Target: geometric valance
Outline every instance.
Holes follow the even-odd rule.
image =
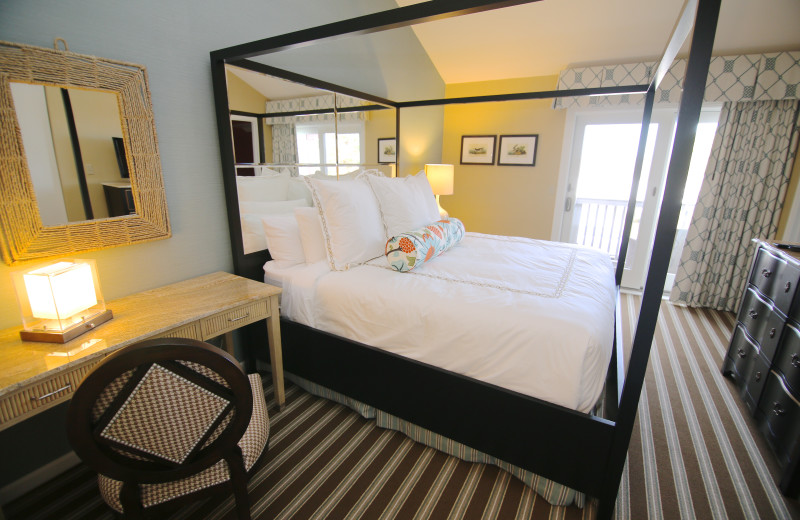
[[[800,51],[730,56],[719,56],[711,59],[704,98],[707,102],[743,101],[793,99],[800,97]],[[655,70],[656,61],[630,64],[584,67],[567,69],[560,73],[557,90],[645,84],[649,83]],[[554,101],[554,108],[629,105],[643,104],[644,94],[608,96],[585,96],[570,98],[559,98]],[[656,93],[655,104],[677,104],[680,100],[681,91],[686,65],[686,59],[679,59],[674,61]]]
[[[369,103],[361,99],[340,94],[331,94],[326,95],[289,99],[284,99],[266,102],[266,113],[297,112],[320,110],[334,108],[334,99],[338,108],[361,106]],[[266,124],[279,124],[315,121],[333,121],[333,113],[324,113],[311,115],[295,116],[282,116],[265,118]],[[365,112],[345,112],[339,114],[339,120],[353,120],[364,119]]]

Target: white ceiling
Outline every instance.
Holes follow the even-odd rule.
[[[412,28],[446,84],[555,74],[571,65],[610,64],[653,59],[661,56],[683,4],[681,0],[547,0],[540,2],[417,25]],[[800,50],[800,0],[723,0],[714,49],[714,56],[782,50]],[[418,3],[422,0],[395,0],[399,6]]]

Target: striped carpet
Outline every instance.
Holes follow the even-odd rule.
[[[671,518],[800,518],[798,502],[784,499],[774,484],[778,469],[731,385],[719,372],[734,321],[732,314],[682,308],[664,302],[618,500],[617,519]],[[396,432],[381,429],[343,406],[309,395],[290,383],[287,387],[287,407],[281,414],[271,413],[270,450],[250,482],[253,519],[321,518],[408,519],[563,519],[591,518],[592,510],[552,507],[511,476],[495,467],[463,462],[421,445]],[[93,475],[81,465],[4,507],[6,519],[113,519],[98,495]],[[176,512],[169,519],[234,519],[231,498],[215,496]],[[640,300],[638,296],[622,296],[627,346]],[[268,400],[273,396],[268,377],[265,383]]]

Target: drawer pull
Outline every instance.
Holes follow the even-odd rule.
[[[747,354],[745,350],[743,348],[739,348],[738,350],[738,354],[740,358],[745,358]]]
[[[748,315],[753,319],[757,319],[758,315],[758,312],[752,309],[748,311]]]
[[[51,392],[38,397],[32,396],[30,398],[31,401],[40,401],[55,395],[71,388],[71,384],[67,384],[67,385],[63,387]]]
[[[762,269],[761,273],[764,277],[768,278],[771,276],[772,272],[772,271],[766,268],[765,268],[763,269]]]
[[[791,282],[786,282],[784,292],[788,293],[789,292],[790,292],[792,284]]]
[[[797,368],[800,367],[800,355],[797,354],[799,353],[793,353],[791,357],[791,362],[792,366]]]
[[[236,318],[229,318],[228,321],[233,322],[235,322],[248,318],[250,315],[249,311],[248,313],[240,317]]]
[[[776,328],[771,328],[769,333],[769,337],[772,338],[775,336],[776,332]]]
[[[762,374],[760,371],[755,373],[755,381],[758,382],[761,380]]]
[[[781,406],[779,402],[775,402],[774,404],[773,411],[774,412],[776,416],[781,416],[785,414],[785,411]]]

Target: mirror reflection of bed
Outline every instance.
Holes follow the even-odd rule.
[[[282,286],[281,320],[284,366],[290,378],[310,392],[353,405],[363,414],[389,417],[383,422],[435,447],[466,445],[478,460],[511,465],[515,474],[553,505],[584,504],[596,498],[599,518],[611,518],[646,367],[663,285],[679,207],[665,197],[629,365],[623,361],[619,314],[619,286],[641,168],[635,173],[617,268],[604,253],[583,247],[547,241],[470,232],[455,216],[441,221],[431,186],[422,168],[414,164],[411,139],[405,142],[402,122],[415,110],[454,103],[484,103],[583,95],[639,94],[644,99],[642,143],[646,140],[655,89],[697,17],[686,81],[666,192],[681,192],[693,143],[680,140],[698,120],[719,4],[689,2],[654,76],[643,84],[548,92],[478,95],[458,99],[426,98],[417,92],[389,99],[388,87],[359,90],[352,85],[369,83],[361,77],[336,85],[331,78],[342,72],[323,66],[324,77],[314,79],[273,57],[278,50],[305,51],[308,43],[331,36],[332,27],[310,29],[211,53],[221,152],[236,273]],[[395,137],[398,149],[397,178],[374,166],[368,146],[353,157],[341,148],[353,122],[371,118],[370,104],[394,107],[394,133],[372,137]],[[232,65],[337,93],[263,100],[266,109],[243,110],[226,68]],[[368,16],[343,22],[340,34],[382,31],[381,36],[436,18],[474,13],[432,2],[396,9],[381,22]],[[230,121],[232,117],[255,117],[259,138],[252,141],[252,164],[237,161]],[[502,8],[487,1],[476,10]],[[257,344],[260,331],[248,338]]]

